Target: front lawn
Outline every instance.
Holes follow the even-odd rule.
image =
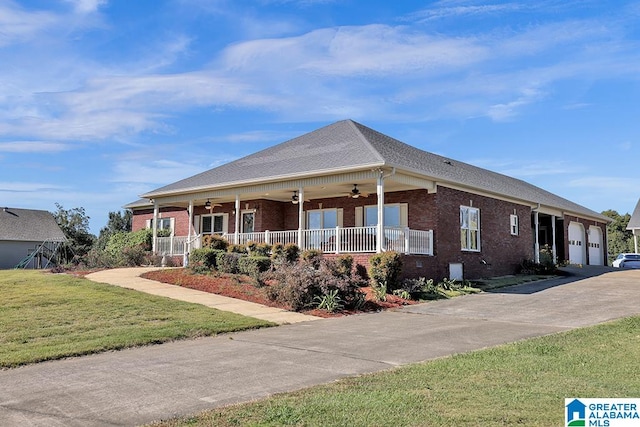
[[[564,419],[564,397],[638,397],[640,390],[638,363],[640,359],[640,316],[601,325],[534,339],[404,367],[380,373],[350,378],[296,392],[277,395],[260,401],[212,410],[197,416],[153,424],[157,427],[200,426],[451,426],[561,426]]]
[[[202,306],[150,295],[126,289],[92,282],[88,280],[64,274],[51,274],[39,271],[9,270],[0,270],[0,368],[7,368],[30,363],[168,341],[178,339],[192,338],[273,325],[272,323]]]

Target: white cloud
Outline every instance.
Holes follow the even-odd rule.
[[[68,3],[71,3],[74,7],[75,11],[78,13],[85,14],[92,13],[98,10],[101,6],[106,4],[108,0],[64,0]]]
[[[22,182],[0,181],[0,194],[7,193],[35,193],[53,191],[60,191],[65,189],[65,186],[53,185],[50,183]]]
[[[152,160],[147,159],[145,160],[141,159],[137,161],[122,161],[115,164],[113,175],[111,181],[116,182],[134,184],[150,184],[163,185],[180,180],[204,171],[202,166],[164,159]]]
[[[33,153],[56,152],[65,151],[71,149],[71,145],[56,142],[36,141],[10,141],[8,142],[0,142],[0,152],[25,153]]]
[[[498,14],[504,12],[512,12],[530,8],[528,5],[515,3],[506,3],[502,4],[463,5],[438,6],[411,14],[408,18],[420,22],[425,22],[438,19],[451,18],[458,18],[464,16],[478,16],[490,14]]]
[[[21,8],[14,2],[9,0],[0,3],[0,46],[20,42],[24,42],[29,40],[42,31],[51,27],[59,21],[54,13],[38,11],[39,12],[28,12]]]
[[[628,193],[628,189],[640,188],[640,178],[634,177],[623,177],[601,176],[588,176],[580,178],[573,179],[568,182],[569,187],[583,188],[605,190],[612,190],[621,191]]]

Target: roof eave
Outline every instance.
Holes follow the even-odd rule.
[[[160,191],[153,191],[140,195],[141,198],[151,199],[168,196],[181,195],[206,191],[227,189],[235,187],[241,187],[264,183],[269,183],[287,180],[293,180],[325,175],[330,175],[356,171],[386,167],[387,165],[383,162],[378,162],[367,164],[350,167],[336,168],[320,170],[316,170],[308,173],[301,173],[276,175],[266,178],[258,178],[240,181],[234,181],[217,184],[203,186],[191,187],[178,190]]]

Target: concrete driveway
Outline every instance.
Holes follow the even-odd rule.
[[[640,271],[616,271],[588,278],[554,280],[504,289],[499,291],[406,307],[402,310],[301,323],[190,341],[185,341],[45,363],[0,372],[0,424],[5,426],[129,426],[196,412],[210,408],[263,397],[275,393],[327,382],[343,377],[388,369],[396,366],[604,322],[616,318],[640,314]]]

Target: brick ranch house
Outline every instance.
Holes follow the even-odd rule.
[[[391,250],[404,254],[404,276],[475,278],[513,274],[524,259],[539,260],[540,249],[548,245],[554,259],[579,264],[603,265],[606,261],[606,225],[609,219],[603,215],[520,180],[417,149],[351,120],[344,120],[207,171],[143,194],[142,199],[124,206],[133,211],[133,231],[150,227],[154,230],[153,248],[156,253],[180,257],[200,245],[203,234],[220,234],[233,243],[260,242],[297,243],[302,249],[317,248],[327,254],[350,253],[358,263],[366,265],[371,254]],[[170,229],[171,237],[158,237],[158,229]]]

